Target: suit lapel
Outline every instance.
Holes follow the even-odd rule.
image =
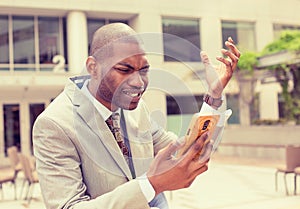
[[[106,149],[112,158],[122,171],[126,175],[128,179],[132,179],[131,173],[129,168],[122,154],[120,149],[117,144],[113,135],[102,117],[94,106],[92,102],[82,93],[80,89],[76,87],[74,90],[73,99],[73,103],[77,108],[77,114],[81,116],[81,117],[89,127],[99,138],[103,145]]]

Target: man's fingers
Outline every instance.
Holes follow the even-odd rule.
[[[228,41],[225,42],[225,45],[233,52],[235,56],[239,58],[241,54],[237,47],[236,47],[234,42],[232,38],[230,37],[229,36]]]
[[[165,159],[171,157],[179,148],[183,146],[182,140],[177,140],[179,141],[172,142],[165,148],[159,151],[158,157],[159,155],[160,157]]]
[[[212,141],[208,143],[203,147],[203,152],[201,154],[199,158],[199,163],[203,163],[209,160],[211,154],[213,149],[213,141]]]
[[[197,155],[201,152],[201,150],[203,147],[205,141],[207,140],[208,136],[208,134],[210,133],[206,132],[202,134],[189,149],[185,155],[184,158],[184,160],[189,161],[193,160],[196,156]]]
[[[218,82],[219,78],[218,74],[215,68],[211,63],[209,58],[206,52],[202,51],[201,50],[200,57],[201,55],[201,59],[205,67],[206,81],[208,82],[208,86],[209,85],[215,82]]]
[[[207,66],[211,64],[210,61],[210,60],[206,52],[202,51],[201,50],[200,55],[201,59],[205,66]]]

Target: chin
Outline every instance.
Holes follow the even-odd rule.
[[[126,110],[133,110],[137,108],[138,104],[139,103],[129,103],[131,104],[123,105],[120,107]]]

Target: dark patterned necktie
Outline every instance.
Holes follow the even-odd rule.
[[[113,113],[106,121],[107,124],[115,138],[117,143],[121,150],[127,162],[128,162],[129,153],[128,149],[125,144],[124,141],[124,139],[121,132],[120,121],[120,117],[119,113]]]

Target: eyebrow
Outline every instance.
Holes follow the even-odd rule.
[[[119,62],[121,63],[117,63],[117,65],[122,65],[129,68],[133,70],[135,70],[135,68],[129,64],[127,63]],[[139,69],[139,70],[149,68],[150,66],[151,65],[147,64],[146,65]]]

